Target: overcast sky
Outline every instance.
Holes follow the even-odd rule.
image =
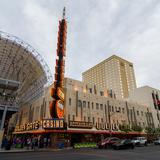
[[[54,69],[56,54],[58,24],[58,20],[62,17],[62,11],[64,6],[66,6],[66,11],[68,24],[67,45],[66,70],[65,76],[79,80],[83,79],[81,73],[86,70],[114,54],[115,54],[133,63],[134,65],[136,80],[138,86],[148,85],[155,88],[160,88],[160,0],[83,0],[8,0],[0,0],[0,30],[15,35],[35,48],[43,57],[49,66],[53,75]]]

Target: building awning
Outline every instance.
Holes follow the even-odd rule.
[[[17,132],[13,132],[13,134],[40,134],[55,133],[67,133],[72,134],[74,133],[77,134],[75,133],[80,134],[110,134],[110,132],[108,131],[93,131],[85,130],[87,131],[83,130],[84,131],[80,130],[33,130],[29,131],[25,131]],[[143,135],[146,133],[141,132],[143,133],[137,132],[130,132],[126,135]],[[126,132],[121,132],[117,131],[118,132],[111,132],[113,136],[114,135],[122,135],[127,133],[124,133]]]

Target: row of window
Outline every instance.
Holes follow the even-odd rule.
[[[141,116],[145,115],[144,114],[143,111],[139,112],[141,111],[137,111],[137,116],[139,116],[141,112]]]
[[[84,108],[88,107],[88,109],[92,108],[93,110],[94,108],[94,102],[89,102],[88,100],[88,103],[85,101],[78,100],[78,107],[83,107]],[[116,112],[123,113],[124,115],[125,111],[125,108],[110,106],[110,108],[109,108],[111,112]],[[96,106],[95,106],[97,110],[102,110],[106,108],[106,105],[101,104],[97,103],[95,103]],[[142,117],[144,115],[143,111],[138,111],[137,109],[137,116],[139,116],[141,114]],[[71,98],[69,98],[69,104],[71,107]],[[129,111],[132,112],[132,109]]]
[[[123,107],[121,110],[121,107],[115,107],[113,105],[110,111],[113,112],[117,112],[122,113],[120,112],[125,113],[125,109]],[[86,101],[83,101],[83,102],[80,100],[78,100],[78,107],[82,107],[82,104],[85,109],[86,106]],[[104,108],[103,104],[96,103],[96,109],[99,110],[99,109],[101,110],[105,109]],[[91,108],[94,109],[94,104],[92,101],[91,106]],[[69,98],[69,104],[71,107],[71,98]],[[90,109],[90,102],[88,102],[88,109]],[[106,105],[105,106],[106,108]]]

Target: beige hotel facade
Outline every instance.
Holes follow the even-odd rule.
[[[107,88],[114,91],[116,94],[117,99],[128,98],[130,92],[131,93],[136,87],[136,82],[134,72],[133,63],[130,62],[126,60],[115,55],[114,55],[110,57],[98,64],[93,67],[82,73],[82,81],[86,83],[93,84],[95,84],[102,87]]]

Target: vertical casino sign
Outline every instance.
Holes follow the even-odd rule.
[[[59,21],[58,41],[57,46],[57,56],[55,69],[55,73],[54,88],[51,88],[51,96],[53,99],[50,103],[50,114],[52,118],[64,118],[64,93],[63,88],[64,76],[64,72],[65,62],[64,58],[66,55],[66,47],[67,29],[67,23],[65,17],[65,7],[63,10],[63,16],[62,20]]]

